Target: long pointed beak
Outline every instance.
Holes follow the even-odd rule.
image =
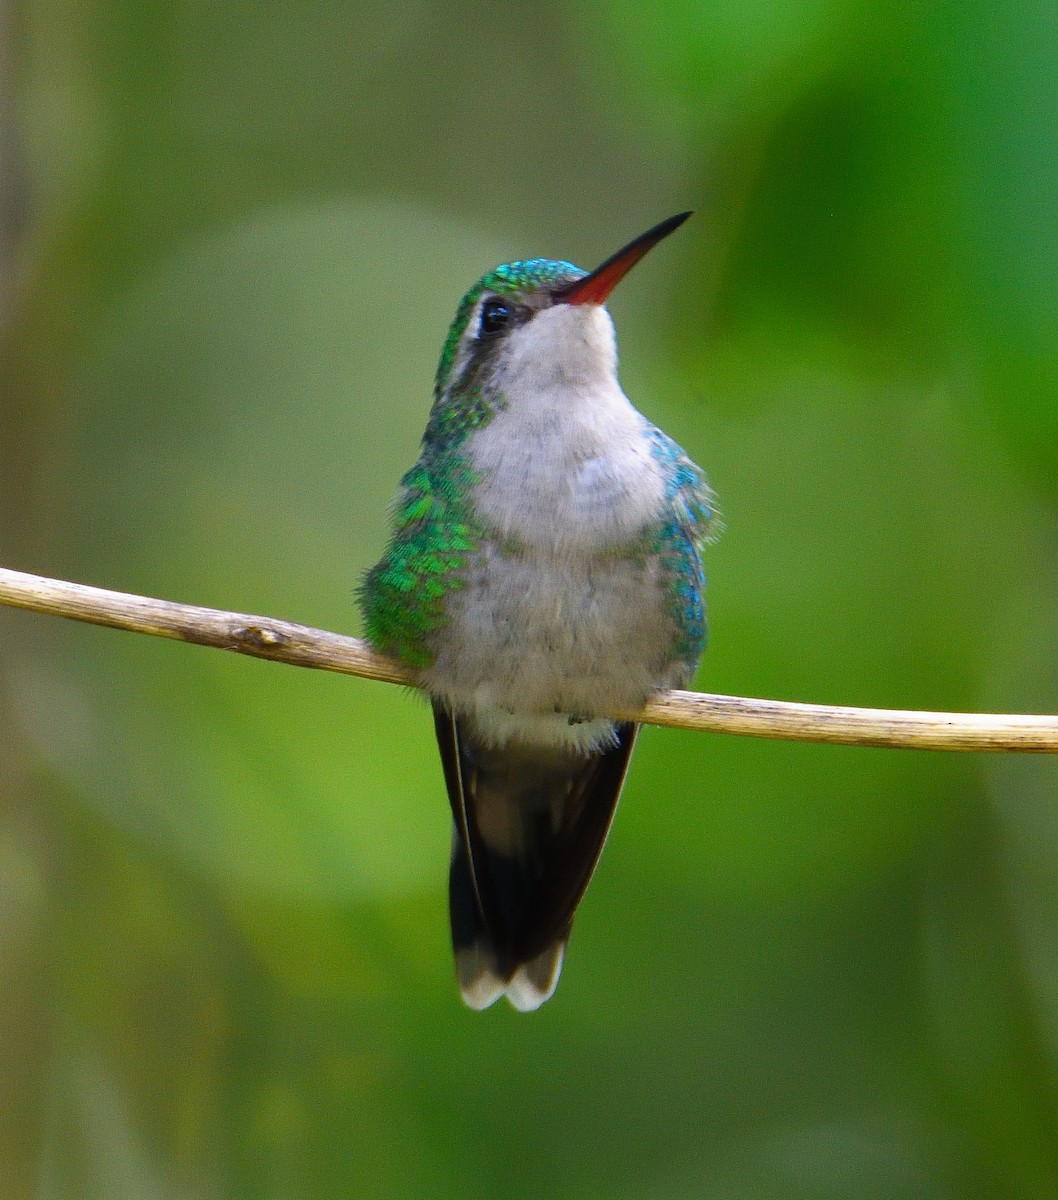
[[[692,214],[688,211],[668,218],[637,237],[582,279],[555,291],[553,295],[556,303],[579,304],[603,304],[616,285],[647,252],[676,229]]]

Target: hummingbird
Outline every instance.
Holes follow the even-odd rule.
[[[517,1011],[535,1010],[554,993],[573,919],[608,834],[639,726],[614,714],[635,714],[655,690],[685,686],[695,671],[705,640],[703,548],[715,523],[713,498],[701,470],[675,442],[633,407],[618,383],[615,331],[604,302],[629,269],[692,214],[685,212],[660,222],[588,273],[566,261],[539,258],[502,264],[479,279],[462,298],[443,345],[420,455],[401,480],[389,546],[358,589],[366,636],[372,646],[409,666],[430,700],[454,827],[449,880],[449,907],[457,980],[463,1001],[481,1010],[503,995]]]

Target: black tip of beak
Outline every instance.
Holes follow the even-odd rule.
[[[616,285],[647,252],[681,225],[692,215],[692,211],[685,211],[660,222],[630,242],[584,278],[557,290],[553,294],[555,303],[580,304],[603,304]]]

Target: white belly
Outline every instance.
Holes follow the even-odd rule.
[[[586,728],[568,721],[617,712],[635,712],[655,689],[683,683],[670,661],[675,631],[654,561],[644,559],[584,558],[544,561],[532,554],[505,554],[491,545],[476,557],[462,588],[449,594],[447,625],[438,640],[435,661],[421,676],[429,691],[458,712],[475,717],[496,742],[534,732],[537,740],[567,743],[596,742],[608,735],[610,723],[603,721]],[[511,722],[512,715],[534,719]]]

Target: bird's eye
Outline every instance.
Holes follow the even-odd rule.
[[[479,330],[481,335],[492,336],[500,333],[509,327],[513,319],[513,309],[504,301],[497,299],[490,299],[483,304],[481,311]]]

